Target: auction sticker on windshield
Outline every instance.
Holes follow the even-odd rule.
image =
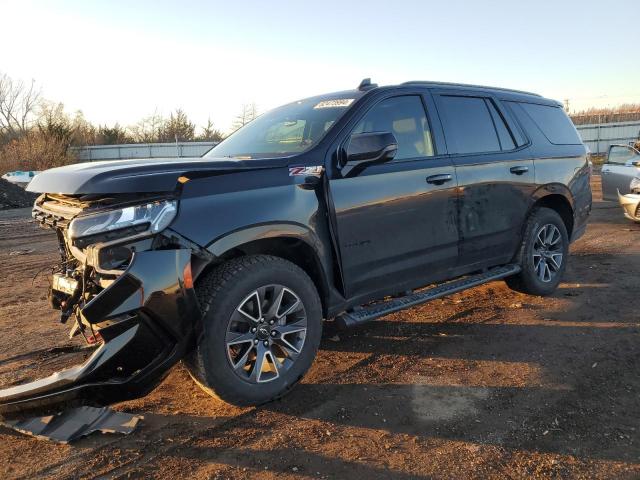
[[[332,100],[328,100],[322,101],[317,104],[313,107],[314,109],[333,108],[341,108],[348,107],[355,99],[334,99]]]

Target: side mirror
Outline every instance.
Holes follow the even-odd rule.
[[[348,143],[343,152],[342,158],[341,167],[350,171],[357,167],[363,169],[366,165],[385,162],[393,159],[397,152],[398,145],[395,136],[390,132],[373,132],[371,133],[353,134],[349,139]]]

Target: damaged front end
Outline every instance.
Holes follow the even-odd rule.
[[[640,222],[640,191],[634,191],[634,193],[623,195],[618,191],[618,196],[619,202],[623,210],[625,217],[636,222]]]
[[[146,395],[159,384],[171,368],[194,346],[200,314],[193,287],[192,263],[204,262],[206,254],[168,228],[177,211],[177,201],[165,198],[131,198],[95,198],[46,194],[37,199],[32,215],[42,224],[54,229],[58,237],[61,261],[53,275],[50,293],[51,305],[61,311],[60,322],[72,321],[71,336],[83,335],[88,343],[98,345],[92,355],[82,364],[35,381],[0,390],[0,414],[52,410],[80,405],[101,406]]]

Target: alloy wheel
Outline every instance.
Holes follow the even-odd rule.
[[[533,247],[532,259],[534,270],[538,278],[543,282],[547,283],[552,281],[558,274],[561,268],[563,257],[564,246],[561,232],[554,224],[546,224],[539,229],[536,235]]]
[[[276,284],[258,288],[245,297],[236,308],[229,321],[225,339],[227,357],[234,372],[242,379],[251,383],[262,383],[272,381],[278,378],[291,368],[302,351],[307,330],[307,318],[303,303],[293,290]]]

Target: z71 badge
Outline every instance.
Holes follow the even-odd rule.
[[[323,170],[323,166],[290,166],[289,169],[289,176],[321,176]]]

